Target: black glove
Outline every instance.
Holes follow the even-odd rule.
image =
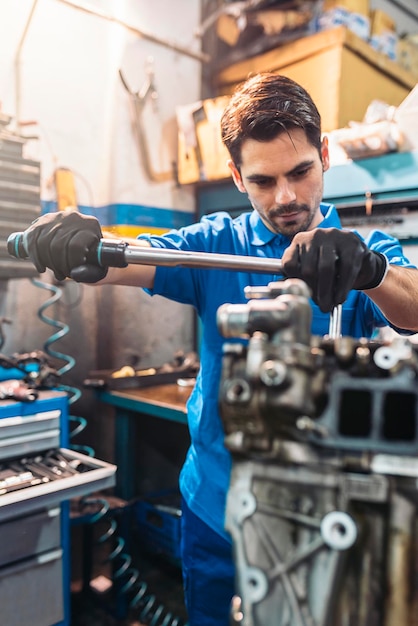
[[[87,262],[87,254],[90,249],[99,243],[102,237],[101,227],[97,219],[91,216],[86,216],[79,213],[74,209],[67,209],[56,213],[48,213],[35,220],[23,235],[23,242],[28,256],[40,273],[44,273],[47,267],[53,270],[56,279],[60,281],[69,276],[78,282],[94,283],[104,278],[107,273],[107,268]]]
[[[332,228],[328,229],[317,229],[297,234],[283,257],[283,272],[287,277],[298,278],[306,282],[312,292],[312,297],[323,312],[330,312],[335,306],[344,302],[350,290],[354,289],[363,290],[375,288],[380,285],[386,274],[388,261],[384,255],[378,252],[371,251],[361,239],[353,232]]]

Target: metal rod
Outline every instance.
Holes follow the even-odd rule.
[[[173,41],[159,37],[113,15],[88,4],[74,0],[57,0],[73,8],[117,24],[133,32],[140,37],[184,55],[203,63],[207,63],[211,60],[210,55],[205,53],[191,50],[185,46]]]
[[[134,246],[128,245],[124,250],[125,261],[129,264],[133,264],[173,266],[186,266],[196,268],[206,268],[248,271],[259,273],[265,273],[280,274],[282,270],[282,263],[280,259],[270,259],[239,255],[194,252],[175,250]]]
[[[340,304],[335,307],[331,313],[330,317],[329,332],[329,338],[334,339],[341,337],[342,315],[342,305]]]

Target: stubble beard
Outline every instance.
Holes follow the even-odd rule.
[[[269,220],[270,225],[277,234],[281,234],[290,238],[293,238],[297,233],[305,231],[309,229],[314,219],[317,209],[314,210],[304,204],[303,206],[294,207],[300,213],[305,213],[305,218],[302,223],[296,221],[285,224],[278,227],[274,221],[274,217],[279,217],[291,212],[290,210],[284,211],[279,209]]]

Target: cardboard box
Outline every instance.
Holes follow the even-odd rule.
[[[397,58],[397,49],[398,37],[396,33],[396,23],[390,15],[381,10],[371,10],[370,35],[370,45],[377,50],[394,60]]]
[[[213,78],[220,97],[199,102],[178,109],[178,178],[180,185],[201,181],[222,180],[231,177],[227,164],[229,155],[221,140],[220,127],[220,118],[229,97],[236,85],[246,79],[250,73],[261,71],[274,71],[290,77],[304,86],[312,96],[321,114],[323,131],[327,132],[346,127],[351,121],[362,122],[368,106],[374,100],[381,100],[392,106],[398,106],[415,86],[417,81],[414,74],[374,49],[344,26],[302,38],[262,54],[229,66]]]
[[[358,13],[368,17],[370,10],[370,4],[369,0],[324,0],[322,10],[327,11],[338,7],[350,12],[354,13]]]
[[[384,33],[389,32],[396,33],[396,22],[390,15],[385,12],[381,10],[372,10],[370,14],[371,18],[370,20],[371,24],[371,36],[376,35],[380,35]]]
[[[177,112],[178,134],[178,183],[187,184],[199,181],[208,181],[226,178],[230,175],[227,163],[230,157],[228,152],[222,142],[221,135],[220,122],[223,111],[229,99],[229,95],[217,98],[204,100],[184,107],[178,107]]]
[[[416,43],[407,39],[398,39],[397,43],[396,54],[396,58],[399,65],[409,72],[418,80],[418,42]]]
[[[244,23],[238,16],[226,13],[222,13],[217,20],[216,31],[218,37],[231,47],[239,44],[239,38],[245,34],[246,29],[258,29],[262,33],[256,37],[273,37],[280,33],[284,32],[288,33],[293,31],[304,32],[308,31],[310,23],[313,18],[314,9],[307,5],[307,8],[301,8],[297,10],[290,10],[272,9],[249,11],[246,15]]]
[[[231,94],[236,84],[246,79],[251,72],[273,71],[292,78],[304,86],[312,96],[321,114],[324,133],[347,126],[351,121],[361,121],[371,100],[379,99],[390,105],[398,106],[416,84],[415,77],[386,56],[372,49],[370,45],[343,26],[303,38],[242,62],[234,64],[223,70],[215,78],[219,95]]]

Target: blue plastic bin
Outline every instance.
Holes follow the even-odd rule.
[[[181,565],[180,547],[181,533],[181,510],[180,506],[181,498],[178,490],[165,490],[150,494],[136,501],[134,507],[139,540],[144,550],[163,557],[176,564]]]

